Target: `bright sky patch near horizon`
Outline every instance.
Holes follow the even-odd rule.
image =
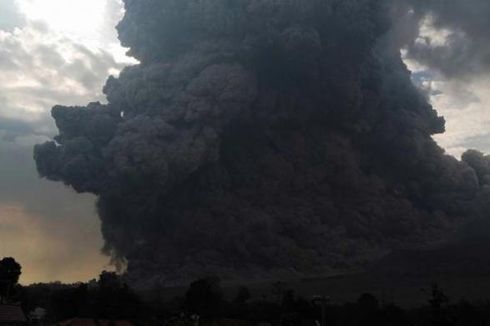
[[[123,3],[119,0],[0,0],[0,257],[13,256],[22,264],[23,271],[20,281],[24,284],[55,281],[69,282],[86,281],[96,277],[103,269],[112,269],[108,258],[100,253],[103,243],[100,232],[100,224],[95,211],[95,197],[88,195],[81,195],[60,184],[38,179],[32,155],[32,145],[47,140],[57,132],[50,115],[50,108],[55,104],[82,105],[92,101],[106,101],[101,89],[109,75],[117,75],[122,68],[137,62],[125,55],[126,50],[120,46],[114,26],[123,16]]]
[[[108,76],[119,72],[125,66],[137,62],[124,54],[126,50],[120,46],[114,27],[124,14],[121,0],[0,0],[0,257],[13,256],[23,265],[22,283],[58,281],[68,282],[85,281],[95,277],[104,269],[109,269],[109,259],[100,253],[103,243],[100,233],[100,224],[95,212],[93,196],[77,194],[70,189],[59,184],[39,179],[32,158],[32,146],[49,138],[57,132],[50,115],[50,109],[54,104],[73,105],[84,105],[92,101],[105,100],[101,90]],[[434,137],[449,153],[458,157],[466,148],[474,148],[490,153],[490,77],[464,81],[451,81],[408,59],[407,64],[414,74],[414,80],[428,90],[434,107],[446,118],[446,134]],[[422,36],[436,45],[444,44],[451,32],[446,30],[437,30],[427,21]]]

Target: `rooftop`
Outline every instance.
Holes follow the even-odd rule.
[[[27,322],[27,317],[26,319],[25,315],[20,306],[16,305],[12,305],[0,304],[0,324],[5,323],[23,323]]]
[[[134,325],[131,322],[123,320],[104,320],[100,319],[80,318],[74,318],[67,320],[63,321],[56,324],[58,326],[130,326]]]

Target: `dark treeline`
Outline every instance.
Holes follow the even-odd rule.
[[[143,309],[144,305],[140,299],[128,285],[124,283],[116,273],[112,272],[102,272],[98,280],[93,280],[87,283],[65,284],[58,282],[46,284],[35,284],[27,286],[23,286],[17,285],[16,290],[15,299],[22,303],[23,310],[30,313],[35,311],[40,308],[46,313],[38,318],[40,318],[49,323],[74,318],[117,319],[124,319],[135,320],[139,319],[148,312]]]
[[[386,325],[478,326],[490,324],[490,301],[481,302],[453,301],[445,294],[444,290],[435,283],[425,291],[427,300],[416,308],[404,308],[391,301],[379,300],[371,293],[361,293],[357,301],[340,303],[333,298],[323,296],[303,297],[295,293],[286,283],[278,282],[262,285],[261,291],[252,291],[246,286],[232,285],[222,286],[219,277],[201,278],[182,288],[166,288],[157,286],[144,290],[135,291],[125,282],[127,277],[106,271],[102,272],[99,277],[86,283],[64,284],[60,282],[22,286],[18,282],[22,267],[12,258],[5,258],[0,261],[0,305],[21,305],[32,325],[53,325],[62,321],[77,318],[97,320],[124,321],[137,325],[258,325],[266,326],[323,325],[335,326]]]
[[[177,296],[169,297],[166,289],[156,288],[147,292],[135,294],[115,273],[103,272],[97,281],[67,285],[59,283],[39,284],[16,288],[17,298],[22,300],[24,311],[33,311],[40,306],[47,311],[42,323],[48,324],[75,317],[130,321],[137,325],[307,325],[322,325],[322,305],[317,298],[309,298],[298,296],[283,283],[271,283],[268,295],[253,296],[246,286],[236,286],[232,288],[222,288],[219,279],[215,277],[204,278],[193,282]],[[382,302],[373,295],[368,293],[360,294],[356,302],[336,303],[334,299],[325,299],[323,304],[325,325],[334,326],[387,325],[404,325],[465,326],[490,324],[490,301],[482,302],[452,301],[436,283],[426,289],[427,299],[420,307],[406,309],[393,302]]]

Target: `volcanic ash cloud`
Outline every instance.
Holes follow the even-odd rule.
[[[118,28],[121,41],[142,64],[126,68],[117,79],[110,77],[104,89],[109,104],[92,103],[85,107],[54,107],[52,113],[60,132],[53,141],[35,147],[35,157],[40,175],[70,185],[77,191],[97,194],[106,252],[116,259],[128,260],[128,274],[136,279],[177,282],[212,273],[223,277],[248,278],[284,275],[306,275],[362,266],[393,249],[411,245],[423,245],[442,239],[458,225],[481,215],[488,191],[490,170],[487,158],[477,153],[467,154],[468,164],[449,157],[430,137],[444,131],[444,122],[413,85],[398,48],[390,41],[390,10],[383,1],[363,0],[344,1],[191,0],[125,0],[126,14]]]

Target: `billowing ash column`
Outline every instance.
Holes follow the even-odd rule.
[[[363,0],[275,0],[125,0],[126,15],[118,27],[121,41],[142,64],[126,68],[117,79],[110,77],[104,89],[109,104],[92,103],[85,107],[54,107],[52,113],[60,132],[53,141],[35,147],[35,157],[40,175],[69,185],[77,191],[97,194],[106,252],[118,259],[128,259],[128,274],[139,280],[178,282],[212,273],[222,277],[249,278],[283,275],[305,275],[361,266],[394,248],[439,240],[454,227],[478,212],[475,200],[481,200],[483,184],[471,166],[445,155],[430,137],[444,130],[444,123],[413,84],[397,48],[388,43],[390,27],[389,11],[383,1]]]

